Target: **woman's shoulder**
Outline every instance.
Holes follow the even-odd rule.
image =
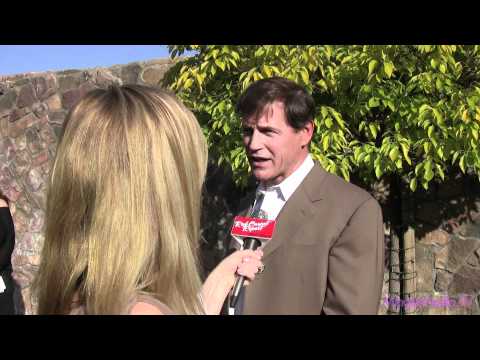
[[[130,315],[173,315],[173,311],[166,305],[160,301],[151,296],[147,295],[138,295],[135,300],[130,307],[128,313]]]
[[[5,200],[0,197],[0,208],[8,208],[8,204]]]

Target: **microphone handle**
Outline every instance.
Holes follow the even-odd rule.
[[[230,304],[231,307],[235,307],[239,297],[240,291],[242,290],[245,279],[246,279],[245,276],[237,276],[237,278],[232,292]],[[246,238],[244,241],[244,250],[255,250],[261,245],[261,241],[255,238]]]

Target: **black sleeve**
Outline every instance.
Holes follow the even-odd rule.
[[[13,252],[15,243],[15,239],[14,226],[12,218],[8,207],[0,207],[0,271],[4,270],[11,266],[11,256]]]

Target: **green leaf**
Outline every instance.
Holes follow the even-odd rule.
[[[214,76],[215,76],[216,72],[217,72],[217,68],[215,66],[211,66],[210,69],[211,75]]]
[[[424,166],[425,172],[433,170],[432,169],[432,162],[431,160],[427,160],[426,162],[425,160],[425,164]]]
[[[440,64],[439,68],[442,73],[445,74],[447,70],[447,69],[445,65],[446,64],[441,63],[443,64]]]
[[[395,162],[397,160],[399,153],[399,149],[396,147],[394,147],[391,151],[390,149],[389,155],[390,159]]]
[[[463,173],[465,174],[465,155],[462,155],[460,158],[459,165]]]
[[[323,137],[322,144],[323,150],[325,153],[328,149],[329,145],[329,136],[327,135]]]
[[[422,181],[422,185],[425,190],[428,190],[428,186],[429,182],[424,179]]]
[[[193,80],[190,78],[188,78],[185,82],[183,86],[184,89],[186,89],[190,88],[193,83]]]
[[[436,128],[432,125],[430,126],[429,126],[428,130],[427,134],[428,132],[428,137],[431,138],[432,136],[432,134],[435,129]]]
[[[471,133],[474,138],[474,139],[478,141],[479,136],[478,131],[478,130],[472,127],[471,129]]]
[[[195,73],[195,79],[196,79],[200,89],[201,89],[203,81],[203,77],[202,75],[197,73],[196,75]]]
[[[377,179],[381,179],[380,178],[382,175],[382,170],[380,165],[376,165],[378,166],[375,166],[375,174],[377,178]]]
[[[427,181],[431,181],[433,179],[434,175],[433,171],[431,170],[433,169],[426,169],[424,175],[424,179]]]
[[[378,107],[380,103],[378,98],[373,97],[371,98],[370,98],[368,102],[368,106],[371,108]]]
[[[281,74],[281,72],[277,66],[271,66],[269,67],[273,70],[274,74]]]
[[[321,113],[324,118],[328,116],[329,112],[327,107],[323,106],[321,108]]]
[[[264,65],[263,68],[263,70],[268,77],[271,77],[272,76],[272,72],[270,67],[266,65]]]
[[[426,104],[424,104],[420,106],[419,110],[419,114],[421,114],[425,112],[426,111],[431,109],[430,105]]]
[[[342,128],[344,128],[344,122],[342,118],[338,112],[332,109],[331,112],[331,113],[335,119],[338,125]]]
[[[443,89],[443,85],[442,81],[438,78],[437,78],[435,83],[436,87],[439,91],[442,91]]]
[[[415,174],[417,177],[422,169],[423,171],[424,164],[423,162],[418,164],[415,167]]]
[[[255,81],[257,81],[263,78],[262,74],[258,72],[254,72],[253,75],[254,82]]]
[[[436,164],[436,168],[438,173],[443,181],[445,180],[445,176],[442,168],[439,164]]]
[[[431,147],[431,143],[428,142],[424,142],[423,147],[426,154],[428,154]]]
[[[230,131],[230,127],[228,123],[226,121],[223,126],[223,130],[225,135],[228,135]]]
[[[368,161],[366,161],[367,154],[365,152],[361,152],[358,156],[358,160],[357,158],[358,163],[360,163],[364,162],[368,163]]]
[[[352,59],[352,57],[353,56],[350,55],[346,56],[346,57],[342,59],[341,64],[345,64],[346,63]]]
[[[461,152],[457,151],[453,154],[452,161],[452,165],[454,164],[457,158],[460,153]]]
[[[372,124],[369,124],[369,128],[374,139],[376,139],[377,135],[377,129],[375,125],[375,124],[370,123]]]
[[[376,60],[372,60],[369,62],[368,69],[368,76],[370,76],[372,74],[376,67],[378,63],[378,61]]]
[[[308,84],[309,82],[309,75],[307,70],[303,69],[301,70],[300,71],[300,72],[302,79],[304,82],[304,83]]]
[[[393,72],[394,68],[394,66],[392,62],[385,62],[384,65],[384,70],[388,78],[390,78]]]
[[[327,84],[326,84],[325,80],[321,79],[317,82],[317,86],[318,84],[322,89],[327,90],[328,88]]]
[[[361,121],[359,125],[359,128],[358,128],[360,132],[365,128],[366,124],[366,123],[365,121]]]
[[[444,121],[443,116],[440,111],[434,108],[432,108],[432,110],[438,122],[438,123],[443,124]]]
[[[336,164],[332,161],[330,163],[330,172],[335,173],[336,173],[337,169],[337,168]]]
[[[437,153],[440,158],[440,159],[444,160],[444,155],[443,148],[441,147],[437,147]]]
[[[470,108],[474,108],[476,105],[476,99],[478,98],[474,97],[467,97],[467,103]]]
[[[328,116],[325,120],[325,124],[327,128],[331,128],[333,124],[333,120],[329,117]]]
[[[360,147],[356,147],[354,150],[354,157],[355,161],[359,162],[360,161],[359,158],[362,153],[362,150],[364,150]]]
[[[225,63],[222,61],[218,59],[215,59],[215,64],[221,69],[223,70],[221,71],[225,71]]]
[[[404,143],[400,143],[400,145],[402,149],[403,156],[406,161],[409,165],[413,165],[412,164],[411,160],[408,154],[409,150],[409,146],[408,145]]]
[[[410,189],[414,192],[416,191],[417,185],[417,180],[418,179],[414,178],[410,181]]]
[[[389,107],[392,112],[396,111],[395,110],[395,107],[393,101],[389,100],[386,100],[385,102],[388,107]]]
[[[349,182],[350,181],[350,177],[348,171],[342,167],[340,169],[345,180]]]

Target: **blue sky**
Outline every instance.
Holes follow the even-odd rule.
[[[141,61],[166,57],[168,56],[167,45],[0,45],[0,75],[11,75],[29,72],[55,71],[59,70],[76,69],[84,69],[99,66],[106,67],[118,64],[124,64],[135,61]]]

